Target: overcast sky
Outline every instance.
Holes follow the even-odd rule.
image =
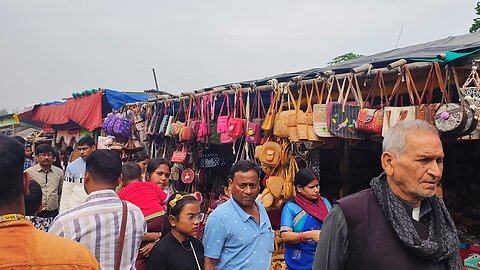
[[[153,0],[143,1],[97,0],[93,1],[41,0],[0,0],[0,108],[11,111],[34,103],[52,101],[70,97],[71,93],[93,88],[106,88],[123,91],[139,91],[155,88],[151,68],[155,67],[160,90],[177,93],[223,84],[262,78],[273,75],[325,66],[333,57],[350,52],[367,55],[395,48],[402,24],[403,28],[398,47],[402,47],[467,33],[476,15],[474,9],[476,1],[470,0],[332,0],[266,1],[258,0],[226,1],[167,1]]]

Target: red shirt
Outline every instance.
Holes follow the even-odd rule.
[[[122,199],[130,202],[140,208],[146,219],[147,220],[160,216],[165,213],[165,208],[161,204],[168,196],[155,184],[151,182],[135,182],[128,185],[118,192],[118,196]]]

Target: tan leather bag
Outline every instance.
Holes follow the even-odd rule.
[[[320,139],[316,134],[314,129],[313,120],[313,111],[312,98],[315,90],[317,94],[317,100],[321,98],[318,92],[318,85],[315,79],[312,83],[312,88],[310,92],[310,93],[309,97],[307,91],[307,98],[308,96],[307,103],[306,115],[307,119],[307,139],[310,141],[319,141]],[[320,101],[317,103],[321,103],[321,99]]]
[[[273,132],[274,136],[281,138],[285,138],[289,137],[289,130],[287,124],[287,123],[295,113],[295,110],[283,110],[284,102],[284,89],[285,88],[281,87],[281,97],[279,106],[278,111],[275,116],[274,123]],[[289,89],[288,83],[287,85],[287,89]]]
[[[296,111],[296,131],[295,136],[296,134],[295,140],[290,140],[293,141],[304,140],[308,140],[308,117],[307,113],[302,110],[301,107],[302,98],[303,96],[303,92],[307,93],[306,94],[307,100],[308,101],[309,94],[308,96],[307,86],[303,83],[302,82],[299,91],[299,95],[297,100]]]
[[[277,88],[274,93],[269,107],[264,120],[261,127],[265,132],[269,132],[273,130],[274,126],[274,122],[279,100],[282,93],[280,88]]]
[[[272,142],[270,141],[260,145],[256,146],[255,151],[255,158],[259,159],[263,166],[264,165],[265,165],[273,167],[277,167],[280,163],[282,152],[282,148],[280,144],[276,142]]]

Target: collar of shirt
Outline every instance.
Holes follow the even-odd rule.
[[[92,201],[100,199],[113,198],[117,198],[119,199],[118,195],[116,194],[114,190],[98,190],[100,191],[95,191],[90,193],[87,197],[85,201]]]
[[[427,214],[432,210],[430,203],[428,199],[423,199],[420,205],[420,209],[419,218],[420,219]],[[411,203],[402,199],[403,198],[398,197],[402,203],[404,205],[409,216],[413,217],[413,213],[414,205]]]
[[[231,199],[226,202],[226,203],[230,202],[231,203],[243,222],[245,223],[250,218],[254,219],[254,217],[245,212],[236,202],[234,198],[232,197]],[[265,218],[266,218],[263,214],[261,210],[261,207],[257,201],[254,202],[259,212],[260,220],[260,227],[266,222]]]
[[[37,171],[40,172],[45,172],[43,169],[40,165],[41,164],[38,164],[34,166],[38,166]],[[47,172],[53,172],[52,167],[53,166],[52,164]]]

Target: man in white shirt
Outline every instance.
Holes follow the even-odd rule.
[[[84,202],[87,196],[84,187],[84,177],[86,162],[85,162],[91,153],[96,150],[95,141],[91,136],[88,135],[83,137],[78,141],[77,145],[77,149],[79,150],[81,158],[78,158],[67,166],[65,173],[65,178],[63,184],[61,201],[60,202],[59,212],[61,213],[77,206]]]
[[[135,262],[143,236],[146,232],[146,223],[140,209],[136,206],[127,202],[127,211],[123,212],[122,207],[122,202],[115,192],[115,188],[120,182],[120,175],[122,164],[120,157],[114,152],[110,150],[95,150],[86,161],[86,169],[84,181],[85,190],[88,196],[83,204],[59,214],[50,227],[49,232],[81,243],[91,250],[98,261],[102,269],[114,269],[116,255],[119,245],[122,217],[126,215],[126,225],[123,249],[121,253],[121,260],[120,269],[135,269]]]

